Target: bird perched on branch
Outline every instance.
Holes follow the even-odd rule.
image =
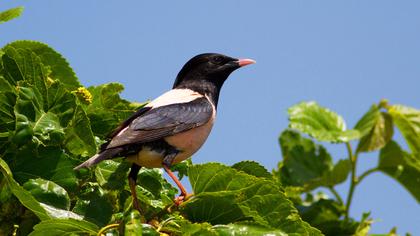
[[[177,198],[178,202],[184,200],[187,196],[186,190],[170,169],[171,165],[178,163],[190,157],[201,147],[209,135],[215,119],[217,106],[221,87],[232,72],[237,69],[256,62],[250,59],[238,59],[215,53],[204,53],[196,56],[189,60],[183,67],[176,78],[173,89],[163,94],[139,110],[126,120],[110,135],[108,141],[100,147],[100,152],[73,169],[93,166],[103,160],[119,157],[126,157],[126,161],[133,162],[128,178],[135,209],[140,210],[135,189],[137,175],[141,167],[152,168],[163,167],[179,188],[182,194]]]

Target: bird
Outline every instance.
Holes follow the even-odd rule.
[[[132,162],[128,176],[128,181],[133,201],[133,207],[141,213],[135,189],[137,176],[141,168],[163,168],[178,187],[181,193],[174,201],[179,204],[189,196],[185,188],[169,168],[173,165],[187,159],[197,152],[204,143],[209,135],[215,120],[220,91],[224,83],[232,72],[241,67],[255,63],[253,59],[239,59],[216,53],[205,53],[195,56],[187,61],[178,74],[171,90],[164,93],[137,111],[118,126],[108,137],[105,143],[100,147],[99,152],[73,169],[77,170],[90,167],[104,160],[120,157],[125,157],[125,161]]]

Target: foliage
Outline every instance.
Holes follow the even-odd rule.
[[[303,221],[281,187],[267,170],[256,162],[245,161],[230,167],[214,163],[195,165],[187,162],[173,167],[182,175],[188,175],[197,195],[177,208],[173,203],[177,190],[164,179],[160,169],[142,169],[139,174],[137,192],[144,214],[136,217],[131,205],[132,200],[126,180],[129,164],[120,160],[107,160],[89,170],[73,171],[73,167],[96,152],[98,146],[108,133],[143,104],[129,102],[120,98],[119,94],[123,88],[121,84],[113,83],[85,88],[79,82],[73,71],[63,57],[45,44],[31,41],[16,41],[2,48],[0,83],[1,111],[1,136],[2,202],[6,204],[19,202],[20,211],[4,216],[4,222],[9,222],[8,230],[13,230],[13,224],[19,225],[19,232],[29,232],[35,223],[33,235],[41,234],[47,231],[57,234],[65,232],[91,234],[116,223],[123,226],[116,231],[133,232],[137,230],[180,234],[187,233],[232,234],[244,229],[260,234],[271,233],[279,234],[292,233],[318,235],[319,231]],[[29,211],[34,219],[25,228],[18,223]],[[145,219],[156,227],[139,222]],[[272,208],[274,202],[278,207]]]
[[[363,179],[375,172],[381,172],[393,178],[409,191],[416,200],[420,203],[420,194],[418,186],[420,186],[420,157],[419,153],[420,141],[420,110],[402,105],[390,105],[385,99],[374,105],[361,117],[353,129],[347,130],[343,118],[334,112],[322,107],[314,102],[302,102],[289,109],[290,129],[283,132],[279,139],[284,159],[279,163],[274,175],[284,187],[293,189],[288,191],[303,219],[327,235],[367,235],[372,221],[366,213],[359,222],[349,218],[349,213],[355,188],[360,184]],[[356,171],[357,163],[360,153],[379,150],[378,166],[357,175]],[[348,158],[339,160],[334,164],[330,155],[321,144],[317,144],[313,141],[326,141],[332,143],[343,143],[347,149]],[[350,173],[350,186],[347,197],[345,200],[334,190],[336,185],[346,180]],[[405,151],[392,139],[394,132],[394,124],[405,139],[411,151]],[[311,191],[322,186],[330,190],[335,199],[329,199],[323,195],[314,197]],[[304,201],[296,197],[295,191],[308,195]],[[352,149],[350,140],[358,140],[357,147]],[[302,133],[314,138],[303,138]]]
[[[349,214],[354,188],[367,176],[376,171],[382,172],[397,180],[419,201],[420,151],[420,110],[399,105],[389,105],[386,101],[372,106],[353,129],[347,129],[343,117],[313,102],[303,102],[289,108],[290,128],[281,133],[279,140],[284,159],[278,163],[278,168],[271,173],[255,161],[243,161],[230,166],[217,163],[194,165],[189,160],[173,167],[180,177],[188,176],[194,193],[193,197],[179,206],[174,205],[173,200],[178,190],[167,182],[160,169],[141,169],[138,175],[137,193],[142,209],[142,215],[133,209],[127,179],[130,164],[120,159],[107,160],[90,169],[75,172],[72,168],[95,153],[108,134],[122,121],[144,104],[130,102],[120,98],[119,94],[123,89],[122,84],[112,83],[86,88],[81,85],[69,64],[59,53],[43,43],[31,41],[17,41],[4,46],[0,51],[0,202],[0,234],[39,235],[102,235],[157,235],[161,234],[184,235],[366,235],[372,222],[367,213],[358,221],[350,218]],[[359,175],[355,172],[359,153],[380,150],[377,167]],[[327,149],[316,141],[344,144],[348,149],[348,158],[334,162]],[[410,151],[403,150],[392,138],[394,123],[407,141]],[[343,200],[334,187],[350,177],[351,185],[347,199]],[[322,193],[314,193],[320,186],[330,189],[336,198],[331,199]],[[357,148],[352,150],[350,140],[359,140]]]
[[[17,7],[1,12],[0,13],[0,24],[8,21],[20,16],[23,11],[23,7]]]

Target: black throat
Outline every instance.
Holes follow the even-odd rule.
[[[223,84],[211,82],[207,80],[204,79],[200,80],[194,79],[196,80],[186,80],[182,82],[178,85],[173,88],[180,89],[189,89],[199,93],[208,97],[217,109],[217,107],[218,101],[221,88]]]

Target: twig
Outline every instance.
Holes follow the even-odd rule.
[[[329,186],[328,188],[332,193],[335,197],[338,202],[342,205],[344,204],[344,203],[341,197],[338,193],[334,188],[333,186]]]
[[[364,178],[373,173],[377,171],[378,171],[380,170],[376,167],[369,169],[363,173],[358,177],[358,183],[360,183]]]
[[[111,224],[104,227],[99,230],[97,236],[102,236],[104,232],[110,229],[119,227],[119,224],[115,223],[116,224]]]
[[[346,145],[351,165],[351,178],[350,187],[347,198],[346,202],[345,215],[345,220],[348,220],[349,218],[349,213],[352,200],[354,192],[356,186],[358,181],[357,179],[356,172],[357,158],[357,154],[355,155],[353,155],[353,151],[352,150],[351,145],[348,141],[346,144]]]

